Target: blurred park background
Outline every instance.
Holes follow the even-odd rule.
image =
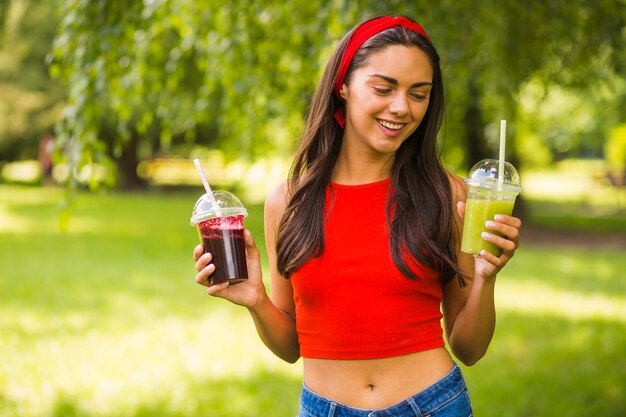
[[[203,191],[191,159],[200,158],[214,188],[234,189],[250,210],[246,221],[263,253],[263,197],[286,174],[303,124],[303,114],[329,53],[345,31],[363,18],[380,13],[405,14],[420,20],[441,54],[448,113],[441,133],[443,161],[451,171],[464,176],[475,161],[497,155],[499,121],[508,120],[507,157],[519,170],[525,192],[516,207],[525,224],[522,246],[500,277],[497,290],[498,326],[490,351],[480,363],[465,370],[477,416],[626,416],[626,255],[626,0],[470,1],[334,1],[102,0],[0,0],[0,416],[164,416],[295,416],[300,386],[300,366],[281,363],[260,343],[246,311],[209,298],[195,282],[191,251],[199,238],[188,222],[194,202]]]

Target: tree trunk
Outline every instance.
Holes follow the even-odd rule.
[[[137,151],[140,138],[137,132],[133,131],[129,140],[125,142],[120,156],[117,160],[117,165],[119,180],[119,186],[124,189],[142,189],[147,188],[147,182],[138,175],[138,169],[139,162]]]
[[[489,155],[484,132],[485,130],[485,125],[479,100],[480,95],[474,80],[470,79],[467,86],[468,91],[468,104],[466,108],[463,120],[466,144],[466,164],[468,170],[476,163]]]

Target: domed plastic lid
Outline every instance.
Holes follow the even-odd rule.
[[[499,169],[499,161],[495,159],[491,159],[487,158],[480,161],[474,165],[470,171],[469,175],[465,182],[469,185],[494,189],[498,189]],[[521,193],[522,189],[518,172],[512,164],[504,162],[504,175],[502,187],[505,191]]]
[[[217,217],[222,217],[236,215],[240,215],[247,216],[247,211],[239,199],[233,194],[227,191],[218,190],[212,192],[213,199],[209,194],[205,194],[200,197],[196,203],[191,218],[191,225],[195,225],[202,221]]]

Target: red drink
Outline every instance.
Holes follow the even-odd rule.
[[[212,257],[212,262],[215,266],[215,270],[210,277],[210,285],[212,285],[228,281],[232,284],[240,282],[248,277],[243,234],[243,215],[231,215],[233,216],[218,217],[212,218],[201,222],[197,224],[198,231],[202,240],[204,249],[204,253],[211,253]]]
[[[204,253],[211,253],[215,270],[210,276],[209,286],[227,281],[232,284],[240,282],[248,277],[244,239],[244,224],[243,219],[247,215],[247,211],[236,196],[229,192],[220,190],[202,195],[195,204],[191,219],[191,225],[196,226],[204,248]]]

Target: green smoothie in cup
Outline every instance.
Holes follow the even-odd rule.
[[[485,222],[489,220],[493,220],[496,214],[500,214],[511,215],[514,204],[514,200],[492,200],[467,198],[466,204],[461,251],[478,255],[484,249],[498,257],[502,249],[492,243],[487,241],[482,238],[482,232],[488,232],[494,234],[498,234],[485,227]]]
[[[497,233],[486,228],[485,223],[494,219],[495,214],[511,215],[517,195],[522,191],[519,185],[519,176],[515,168],[508,161],[504,165],[504,177],[502,181],[498,181],[498,161],[493,159],[485,159],[476,164],[472,169],[469,176],[465,181],[468,185],[468,192],[465,209],[461,251],[476,255],[485,250],[497,256],[501,254],[501,248],[492,243],[482,239],[482,233],[486,232],[497,235]]]

